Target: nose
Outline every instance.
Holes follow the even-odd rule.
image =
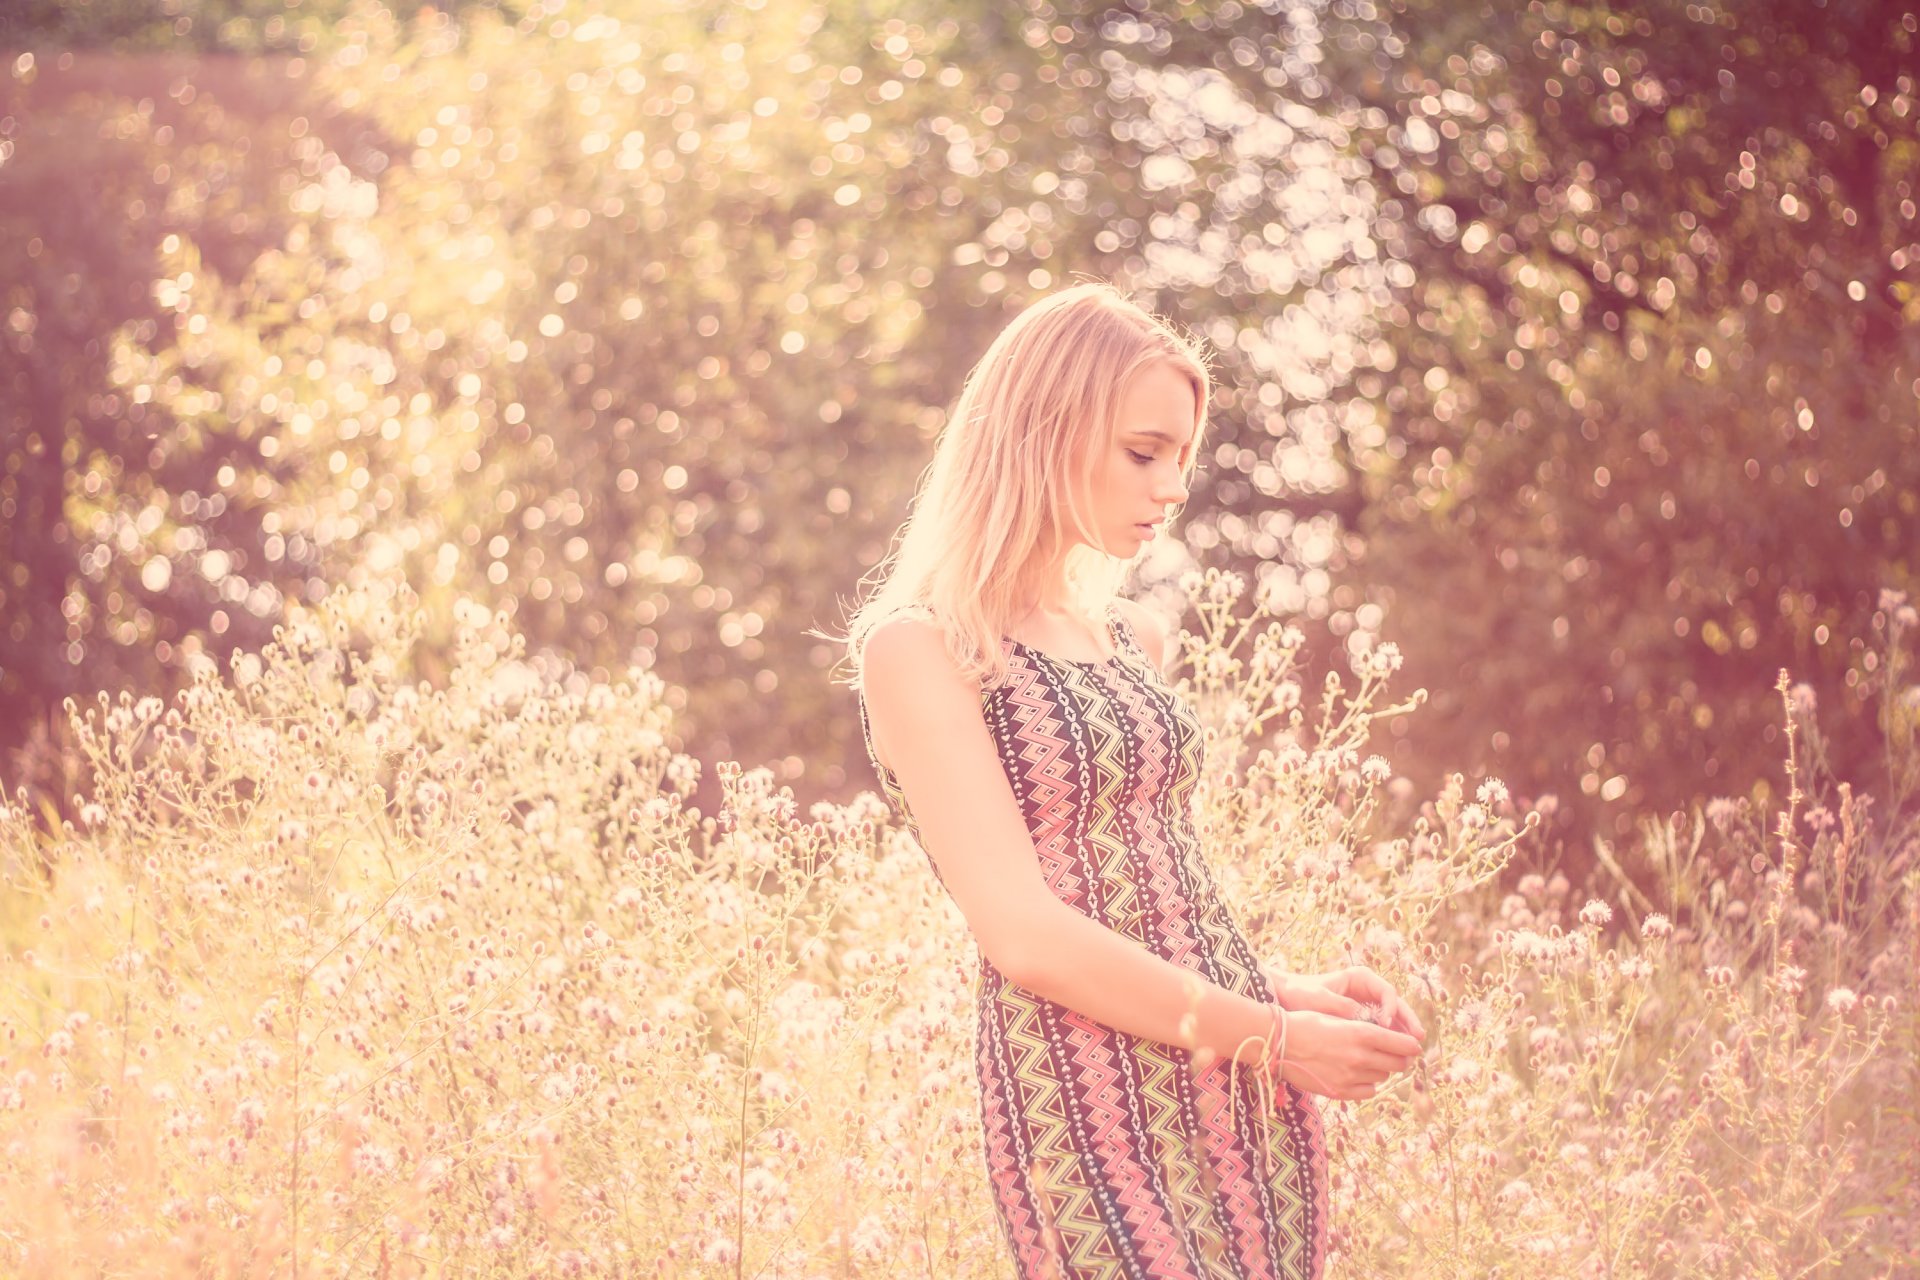
[[[1155,501],[1165,505],[1183,504],[1189,496],[1188,487],[1181,471],[1175,469],[1164,473],[1155,488]]]

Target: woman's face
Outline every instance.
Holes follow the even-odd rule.
[[[1170,507],[1184,502],[1189,494],[1184,479],[1194,443],[1197,404],[1195,391],[1186,374],[1170,361],[1157,361],[1136,374],[1118,402],[1113,438],[1094,468],[1090,515],[1100,550],[1124,559],[1132,558],[1158,531]]]

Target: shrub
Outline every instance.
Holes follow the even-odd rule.
[[[984,1181],[972,1060],[974,963],[963,925],[911,839],[874,797],[805,810],[768,770],[718,766],[723,803],[709,816],[686,803],[700,767],[673,750],[663,688],[644,672],[611,684],[527,655],[496,614],[459,604],[453,666],[440,686],[404,679],[425,612],[405,590],[361,589],[291,612],[269,647],[202,670],[172,705],[124,696],[73,715],[89,785],[75,825],[48,832],[18,803],[1,810],[0,1258],[21,1275],[305,1274],[990,1275],[1008,1267]],[[1777,835],[1738,804],[1646,827],[1636,848],[1616,854],[1617,907],[1510,864],[1533,837],[1497,781],[1455,779],[1417,814],[1402,816],[1384,763],[1363,754],[1373,720],[1420,704],[1379,705],[1397,655],[1386,645],[1355,658],[1353,690],[1329,677],[1310,716],[1295,668],[1300,638],[1257,601],[1243,618],[1237,581],[1216,574],[1190,582],[1197,627],[1184,641],[1180,681],[1207,721],[1208,766],[1195,795],[1212,869],[1259,951],[1299,971],[1364,961],[1414,998],[1431,1030],[1426,1063],[1377,1100],[1324,1107],[1335,1155],[1335,1242],[1343,1275],[1842,1275],[1911,1259],[1913,1112],[1914,1071],[1915,828],[1904,791],[1883,812],[1820,777],[1813,719],[1795,710],[1816,810],[1792,796]]]

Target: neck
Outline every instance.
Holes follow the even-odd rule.
[[[1059,617],[1077,615],[1073,604],[1074,598],[1067,579],[1065,557],[1037,557],[1019,577],[1012,604],[1013,625],[1033,616]]]

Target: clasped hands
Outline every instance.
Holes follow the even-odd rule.
[[[1380,1083],[1418,1062],[1427,1032],[1409,1006],[1381,976],[1365,966],[1354,966],[1316,975],[1289,975],[1263,963],[1261,967],[1286,1011],[1287,1034],[1281,1078],[1308,1092],[1339,1100],[1363,1100],[1374,1096]]]

